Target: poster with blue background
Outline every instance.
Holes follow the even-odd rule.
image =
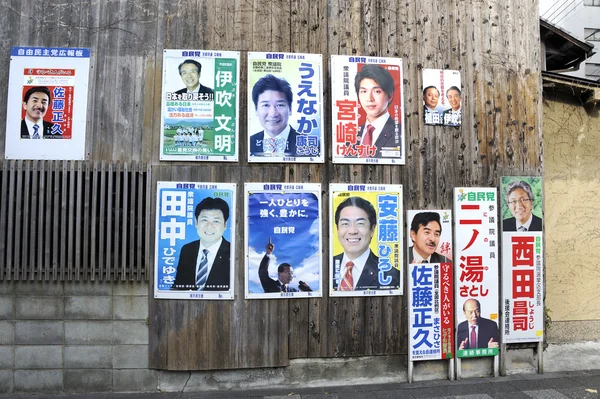
[[[246,183],[245,188],[245,202],[246,216],[245,237],[246,249],[245,298],[252,299],[315,297],[322,297],[321,224],[321,184],[283,183]]]
[[[157,182],[156,239],[154,298],[183,299],[234,299],[234,262],[235,257],[235,205],[236,185],[232,183],[169,182]]]

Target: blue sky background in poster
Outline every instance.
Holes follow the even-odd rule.
[[[264,293],[258,275],[258,267],[265,253],[265,248],[270,238],[275,247],[273,252],[274,258],[269,268],[269,273],[272,278],[277,278],[277,265],[285,262],[291,264],[294,270],[294,279],[290,285],[296,289],[300,280],[308,284],[313,291],[321,291],[321,269],[320,265],[321,253],[319,242],[319,207],[317,197],[312,193],[284,193],[263,192],[259,193],[250,193],[248,197],[248,253],[249,258],[248,285],[249,293]],[[288,217],[283,217],[279,215],[287,213]]]
[[[156,285],[159,290],[169,290],[176,275],[176,268],[183,245],[200,239],[196,227],[194,214],[196,206],[206,197],[221,198],[229,205],[229,218],[226,223],[226,228],[222,237],[231,243],[231,218],[235,216],[235,211],[232,206],[233,191],[228,189],[182,188],[164,187],[159,189],[158,198],[158,240],[158,261],[157,265],[158,271],[158,277]],[[162,260],[165,251],[175,259],[171,269],[170,264]],[[213,185],[201,184],[195,184],[196,187],[210,187]],[[177,206],[184,204],[183,212],[179,211]],[[178,227],[182,229],[178,234]],[[193,184],[185,184],[191,187]]]

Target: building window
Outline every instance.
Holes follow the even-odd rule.
[[[587,41],[600,41],[600,29],[588,28],[584,28],[584,40]]]
[[[600,63],[585,63],[585,73],[586,77],[600,77]]]
[[[600,0],[584,0],[584,6],[599,6],[600,8]]]

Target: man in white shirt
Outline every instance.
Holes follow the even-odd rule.
[[[489,319],[481,317],[481,308],[480,303],[477,299],[469,298],[463,303],[463,309],[466,319],[458,325],[457,330],[458,350],[482,348],[499,348],[499,332],[497,323]]]
[[[444,111],[443,114],[443,121],[444,125],[451,126],[461,126],[461,91],[458,87],[452,86],[446,91],[446,95],[449,104],[451,108]]]

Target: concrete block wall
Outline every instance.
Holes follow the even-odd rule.
[[[74,392],[100,392],[157,391],[157,371],[148,369],[148,283],[56,282],[4,282],[0,283],[0,393],[32,392],[45,393]]]

